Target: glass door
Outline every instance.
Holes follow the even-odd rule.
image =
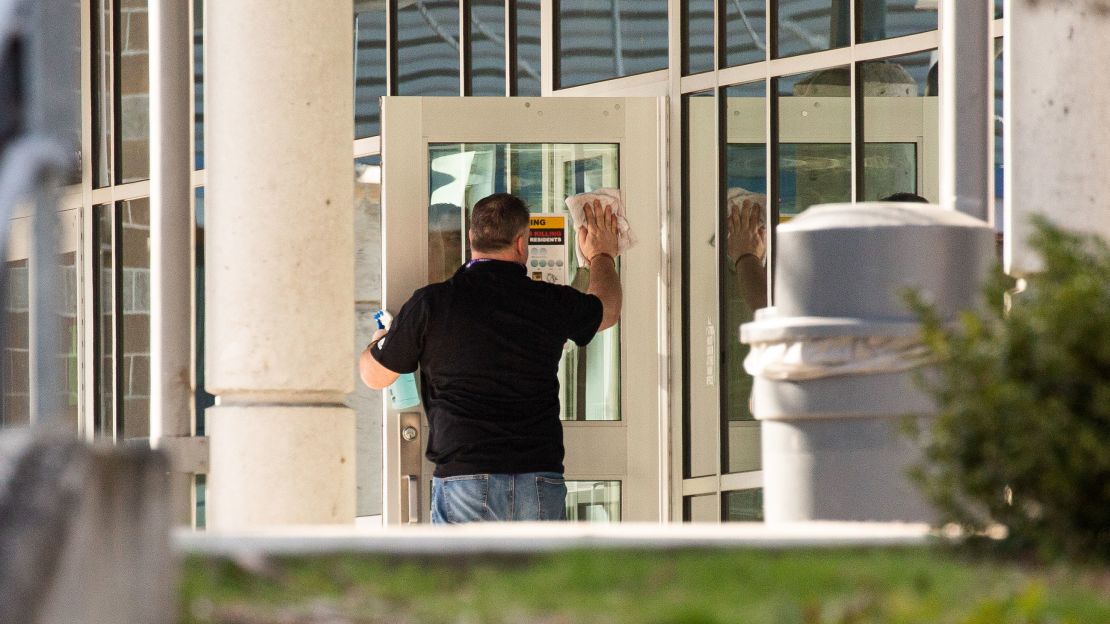
[[[490,193],[509,192],[523,198],[534,215],[565,216],[565,197],[604,188],[621,188],[633,228],[643,241],[621,258],[620,269],[625,296],[623,322],[599,335],[585,347],[565,349],[559,368],[568,493],[568,519],[583,521],[656,520],[665,517],[666,495],[661,491],[665,422],[660,393],[660,372],[658,358],[665,291],[660,285],[661,255],[653,234],[661,227],[659,99],[651,98],[423,98],[387,97],[383,105],[383,304],[394,313],[416,288],[448,278],[469,256],[465,232],[473,204]],[[385,519],[388,524],[427,521],[432,466],[422,459],[426,422],[422,414],[413,411],[397,414],[385,403]],[[538,279],[561,279],[584,291],[588,277],[574,258],[575,230],[567,218],[565,257],[548,256],[539,250],[530,256],[528,270]]]

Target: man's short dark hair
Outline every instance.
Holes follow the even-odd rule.
[[[485,252],[497,251],[510,246],[517,237],[528,228],[529,212],[523,201],[515,196],[507,193],[497,193],[479,200],[475,205],[472,211],[470,227],[470,236],[471,246],[474,251]]]
[[[916,194],[908,192],[897,192],[881,199],[880,201],[889,202],[905,202],[930,203],[928,199]]]

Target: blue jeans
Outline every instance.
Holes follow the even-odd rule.
[[[433,524],[460,523],[482,521],[546,521],[566,519],[566,486],[562,474],[549,472],[535,472],[516,474],[478,474],[438,478],[433,478],[431,508]]]

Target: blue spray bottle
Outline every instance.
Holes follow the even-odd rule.
[[[403,373],[387,389],[394,409],[399,410],[411,408],[420,404],[420,398],[414,373]],[[387,329],[392,321],[391,315],[386,310],[380,310],[373,315],[379,329]]]

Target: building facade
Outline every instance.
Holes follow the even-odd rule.
[[[566,98],[657,98],[662,104],[657,152],[661,237],[641,230],[643,244],[662,247],[662,260],[651,270],[662,286],[654,304],[663,306],[659,403],[653,415],[634,414],[626,386],[636,364],[620,354],[636,336],[614,332],[564,369],[566,419],[607,423],[657,417],[656,444],[623,452],[655,456],[658,519],[676,521],[758,520],[762,517],[759,429],[748,408],[750,381],[741,367],[745,353],[736,329],[752,315],[722,249],[730,200],[745,194],[766,196],[765,218],[772,233],[767,273],[774,280],[773,227],[817,203],[875,200],[905,191],[939,202],[940,145],[938,59],[940,36],[937,0],[355,0],[348,35],[353,62],[350,175],[353,192],[354,280],[349,293],[351,349],[357,355],[373,330],[369,315],[383,306],[383,255],[382,180],[395,165],[384,152],[382,96]],[[151,98],[148,0],[80,0],[80,84],[80,173],[65,190],[60,212],[66,342],[64,387],[57,388],[78,436],[119,441],[151,437],[151,156]],[[488,142],[442,141],[428,154],[429,184],[426,216],[429,281],[465,258],[464,215],[479,192],[508,190],[525,196],[537,210],[573,192],[633,184],[613,173],[633,157],[600,143],[500,139]],[[206,190],[213,174],[205,147],[219,142],[206,123],[206,79],[213,61],[208,36],[216,10],[192,0],[192,85],[193,288],[195,437],[209,434],[206,411],[217,399],[207,392],[205,354],[222,346],[206,339],[206,321],[214,312],[205,290],[206,268],[227,260],[205,252]],[[24,210],[11,224],[2,424],[10,426],[29,422],[31,395],[29,213]],[[355,415],[356,517],[390,519],[390,451],[382,395],[360,385],[351,360],[348,405]],[[584,520],[618,520],[632,503],[629,484],[604,475],[571,483],[570,516]],[[1002,8],[998,0],[990,30],[995,42],[993,90],[996,134],[992,171],[995,205],[1002,207]],[[545,171],[562,162],[563,186],[536,188],[518,175],[529,167]],[[468,179],[452,200],[437,201],[437,173]],[[199,524],[205,521],[206,460],[194,479]],[[257,53],[286,44],[312,48],[313,41],[288,42],[256,36]],[[626,290],[657,286],[625,283]]]

